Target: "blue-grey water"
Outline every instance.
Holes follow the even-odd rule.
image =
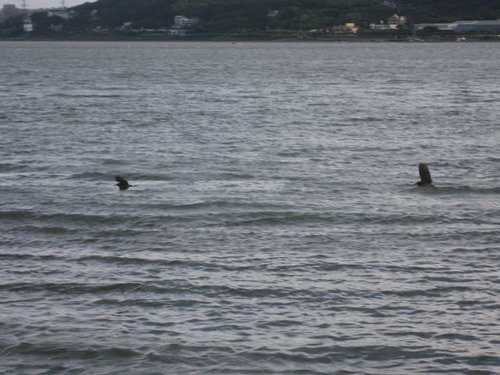
[[[194,374],[402,374],[500,374],[500,43],[136,43],[2,42],[0,46],[0,374]],[[419,161],[429,164],[436,189],[417,187]],[[119,192],[113,176],[125,176],[134,187]]]

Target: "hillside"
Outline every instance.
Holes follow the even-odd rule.
[[[60,25],[66,34],[83,34],[98,30],[108,31],[120,29],[168,29],[172,27],[174,16],[195,17],[200,20],[190,30],[198,35],[261,33],[272,33],[280,30],[293,31],[303,31],[341,25],[351,22],[367,30],[369,23],[377,23],[396,13],[407,17],[409,23],[438,22],[449,22],[461,19],[500,19],[500,1],[496,0],[305,0],[99,0],[71,8],[72,18],[66,20],[46,13],[36,13],[31,16],[35,29],[33,33],[42,35],[54,30],[54,25]],[[11,33],[16,28],[22,27],[21,21],[9,20],[0,25],[0,35],[7,25]]]
[[[364,27],[371,23],[385,19],[395,13],[405,15],[415,23],[428,22],[450,22],[459,19],[500,19],[500,1],[496,0],[402,0],[392,1],[370,0],[100,0],[94,3],[87,3],[74,9],[87,13],[96,8],[100,23],[108,27],[115,27],[127,22],[133,22],[133,27],[171,27],[174,16],[180,14],[190,17],[198,17],[201,21],[197,27],[198,31],[221,33],[244,29],[256,31],[270,29],[305,30],[352,22]],[[280,11],[273,17],[268,16],[270,9]]]

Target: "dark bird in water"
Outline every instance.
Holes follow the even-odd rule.
[[[421,181],[419,181],[415,184],[426,187],[424,186],[434,187],[429,169],[427,165],[423,163],[419,163],[419,172]]]
[[[118,183],[115,185],[118,186],[120,190],[124,190],[128,189],[128,188],[133,186],[134,185],[130,185],[127,180],[120,176],[115,176],[115,179]]]

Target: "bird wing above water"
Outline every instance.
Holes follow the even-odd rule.
[[[432,180],[431,175],[429,169],[427,165],[423,163],[420,163],[419,166],[419,172],[421,180],[424,184],[432,184]]]
[[[120,176],[115,176],[115,179],[119,184],[128,185],[128,181],[127,180]]]

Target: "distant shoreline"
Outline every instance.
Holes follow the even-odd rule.
[[[277,37],[261,36],[255,37],[247,36],[209,36],[205,37],[195,36],[180,37],[160,36],[145,36],[145,35],[130,37],[119,35],[76,35],[72,36],[29,36],[6,38],[0,38],[0,41],[6,42],[11,41],[30,41],[34,42],[39,41],[78,41],[97,42],[101,41],[128,42],[237,42],[310,42],[333,43],[358,43],[362,42],[375,43],[445,43],[450,42],[457,43],[500,42],[500,36],[487,36],[467,37],[445,38],[429,38],[425,39],[405,38],[371,37],[366,36],[360,37],[328,37],[323,38],[303,37]]]

